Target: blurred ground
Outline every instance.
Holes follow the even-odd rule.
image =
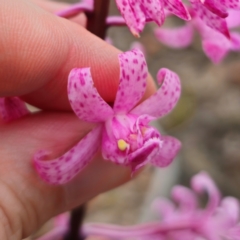
[[[184,183],[188,183],[191,176],[201,170],[207,170],[217,182],[222,190],[224,194],[240,197],[239,184],[240,186],[240,146],[240,53],[230,53],[220,65],[213,65],[210,61],[204,54],[201,48],[201,44],[197,36],[192,46],[188,48],[180,50],[170,49],[157,42],[152,31],[157,26],[153,24],[148,24],[141,36],[139,40],[146,48],[147,59],[150,72],[155,76],[159,68],[166,67],[178,73],[182,80],[183,92],[181,100],[175,110],[168,116],[160,121],[161,125],[168,134],[175,136],[181,140],[183,144],[183,148],[181,154],[181,177],[178,182]],[[87,220],[103,222],[126,224],[132,224],[138,222],[146,193],[150,186],[153,170],[150,166],[137,178],[131,182],[120,188],[105,194],[101,195],[92,201],[89,205],[88,215]],[[122,50],[128,50],[132,42],[136,40],[132,36],[127,28],[122,27],[110,29],[108,35],[112,38],[114,45]],[[116,12],[115,6],[111,6],[111,13]],[[168,23],[174,25],[174,19]],[[158,187],[161,188],[161,182]]]

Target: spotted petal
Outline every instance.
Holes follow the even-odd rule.
[[[238,0],[219,0],[220,3],[226,7],[232,9],[240,9],[240,1]]]
[[[148,74],[148,70],[146,62],[143,53],[139,50],[136,49],[119,55],[120,69],[120,81],[118,90],[114,105],[114,113],[126,113],[130,111],[140,100],[144,94],[146,89],[146,82]]]
[[[160,0],[142,0],[141,8],[144,13],[145,13],[147,19],[151,21],[155,21],[160,27],[164,22],[165,18],[164,9],[164,5],[162,1]],[[136,0],[131,0],[133,6],[133,2],[136,2]]]
[[[0,115],[4,122],[9,122],[9,121],[18,119],[28,114],[29,112],[27,108],[25,103],[17,97],[7,97],[3,98],[0,98]]]
[[[169,165],[173,160],[175,158],[181,147],[181,142],[177,139],[174,138],[170,136],[163,136],[161,140],[162,140],[162,147],[158,154],[151,160],[151,164],[158,167],[165,167]]]
[[[207,9],[200,1],[201,0],[190,0],[190,1],[192,5],[193,9],[198,17],[202,19],[203,22],[208,26],[218,31],[224,35],[228,38],[230,38],[230,36],[227,25],[226,20],[220,17]]]
[[[202,42],[203,49],[204,51],[207,56],[208,57],[210,58],[212,62],[216,64],[220,63],[227,54],[230,48],[230,43],[226,45],[227,44],[221,44],[221,41],[216,41],[206,40]]]
[[[68,83],[68,95],[71,106],[77,116],[82,120],[92,122],[103,122],[108,118],[113,115],[113,111],[111,107],[102,99],[94,85],[89,68],[83,68],[81,69],[73,69],[70,73]]]
[[[184,5],[181,0],[162,0],[164,1],[164,5],[165,7],[168,11],[182,19],[187,21],[191,19],[190,13],[189,13],[187,9]]]
[[[204,0],[203,3],[204,6],[209,10],[215,14],[222,18],[226,18],[228,15],[226,7],[222,4],[221,4],[219,0]]]
[[[142,103],[132,110],[131,113],[139,115],[145,114],[158,118],[163,116],[170,112],[175,106],[177,103],[180,97],[181,91],[180,80],[177,74],[167,69],[163,68],[161,69],[160,69],[157,75],[158,83],[162,85],[160,89],[153,95],[147,99]]]
[[[69,181],[79,173],[92,159],[95,154],[99,148],[102,132],[102,124],[94,129],[89,133],[75,146],[62,156],[56,159],[50,160],[46,160],[47,154],[44,150],[37,153],[34,157],[34,163],[37,170],[40,176],[47,182],[51,184],[63,184]]]
[[[129,1],[131,0],[116,0],[117,6],[122,15],[126,22],[126,23],[133,35],[138,36],[141,31],[143,30],[146,20],[144,15],[141,10],[139,4],[135,3],[135,8],[140,8],[138,9],[134,9],[136,10],[138,15],[135,15],[135,13]]]
[[[191,24],[185,24],[187,25],[178,28],[172,29],[163,28],[159,28],[155,30],[155,35],[158,40],[164,44],[170,47],[175,48],[182,48],[187,47],[192,43],[193,39],[193,28]]]

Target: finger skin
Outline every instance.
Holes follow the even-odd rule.
[[[1,77],[0,86],[0,96],[5,96],[22,95],[24,100],[42,109],[70,110],[70,106],[67,98],[67,78],[71,69],[75,68],[90,67],[95,84],[100,94],[106,101],[110,103],[114,101],[119,81],[119,67],[118,58],[119,50],[108,44],[104,41],[93,35],[82,27],[68,20],[57,17],[52,14],[47,12],[26,0],[17,1],[12,0],[0,1],[0,19],[1,23],[0,28],[1,35],[0,42],[0,50],[1,54],[0,61],[0,73]],[[149,80],[145,97],[149,96],[156,90],[153,81]]]
[[[67,8],[71,5],[69,4],[56,2],[44,0],[31,0],[31,2],[35,3],[35,4],[44,9],[54,14],[59,11]],[[79,24],[84,27],[86,26],[86,22],[87,20],[85,14],[81,13],[77,16],[70,18],[70,20]]]
[[[107,161],[102,160],[99,155],[75,178],[67,184],[63,186],[53,186],[46,183],[37,175],[32,163],[32,158],[35,152],[41,149],[44,149],[51,152],[51,157],[59,156],[77,142],[89,131],[92,129],[93,125],[82,123],[72,113],[40,113],[26,117],[18,121],[10,123],[6,125],[0,123],[0,129],[1,135],[0,142],[1,146],[0,151],[0,177],[0,226],[6,225],[5,229],[6,233],[9,238],[2,237],[0,232],[1,240],[9,239],[14,240],[18,240],[27,237],[35,231],[50,218],[60,213],[73,208],[87,201],[98,194],[120,185],[130,179],[130,172],[127,168],[115,165]]]

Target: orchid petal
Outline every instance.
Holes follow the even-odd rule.
[[[162,0],[164,1],[164,5],[167,10],[173,14],[186,21],[191,20],[191,18],[190,14],[187,9],[184,5],[181,0]]]
[[[229,12],[229,16],[226,18],[227,24],[229,28],[234,28],[240,26],[240,12],[235,10],[230,10]]]
[[[217,64],[223,60],[223,59],[227,54],[229,50],[229,47],[222,45],[220,41],[219,42],[217,41],[206,40],[202,42],[202,46],[205,53],[211,60],[213,62],[216,64]]]
[[[226,7],[226,8],[235,9],[240,9],[240,1],[238,0],[220,0],[220,3]]]
[[[37,153],[34,157],[34,163],[37,170],[40,176],[47,182],[51,184],[63,184],[69,181],[79,173],[92,159],[95,154],[99,148],[99,144],[101,140],[102,126],[101,124],[87,134],[79,143],[66,153],[62,156],[56,159],[50,161],[46,160],[47,154],[44,150]]]
[[[89,12],[93,11],[94,4],[93,0],[84,0],[80,3],[72,4],[69,8],[56,12],[55,15],[66,18],[74,16],[82,12]]]
[[[160,0],[142,0],[142,2],[141,6],[142,10],[145,14],[146,15],[146,19],[154,21],[160,26],[164,23],[165,18],[164,9],[164,5],[162,1]],[[136,2],[136,0],[131,0],[133,6],[133,2]]]
[[[144,26],[146,20],[144,15],[141,11],[141,9],[136,9],[137,15],[135,15],[135,13],[129,2],[131,0],[116,0],[117,6],[122,15],[126,22],[130,30],[133,34],[135,36],[139,36],[139,32],[140,32],[143,30]],[[136,7],[140,8],[138,3],[136,3],[134,7],[136,8]]]
[[[231,49],[235,51],[239,51],[240,49],[240,34],[236,32],[231,32]]]
[[[128,162],[131,167],[133,172],[134,172],[142,167],[148,163],[157,155],[161,148],[162,143],[161,142],[158,138],[154,138],[147,140],[142,147],[133,152],[134,153],[129,154],[128,158]]]
[[[29,112],[27,108],[25,103],[17,97],[7,97],[3,98],[0,98],[0,115],[2,118],[4,122],[9,122],[9,121],[18,119],[28,114],[29,114]]]
[[[176,186],[172,189],[171,196],[172,194],[172,199],[179,204],[179,207],[181,211],[185,213],[187,212],[191,212],[195,210],[196,210],[198,204],[196,196],[193,191],[186,187],[182,186]]]
[[[161,69],[160,69],[157,75],[158,83],[162,85],[160,89],[153,95],[147,99],[142,103],[132,110],[131,113],[139,115],[146,114],[158,118],[163,116],[170,112],[175,106],[177,103],[180,97],[181,91],[180,80],[177,74],[167,69],[163,68]]]
[[[178,153],[181,147],[181,142],[177,139],[170,136],[163,136],[161,140],[162,140],[162,147],[156,156],[151,160],[151,164],[158,167],[165,167],[169,165],[171,163]]]
[[[215,211],[218,206],[220,202],[220,193],[218,189],[213,181],[206,172],[201,172],[193,177],[191,181],[191,185],[193,190],[198,193],[201,193],[206,190],[209,196],[209,200],[206,209],[206,215],[210,215]]]
[[[172,29],[161,28],[155,29],[155,35],[158,40],[164,44],[170,47],[175,48],[182,48],[187,47],[192,43],[193,39],[193,31],[194,33],[192,26],[189,24],[185,24],[187,25],[178,28]]]
[[[119,55],[120,69],[120,81],[118,90],[113,108],[115,113],[127,113],[140,101],[144,94],[146,89],[146,83],[148,72],[147,65],[143,53],[139,50],[136,49]]]
[[[108,118],[113,115],[113,111],[111,107],[102,99],[94,85],[90,72],[90,68],[84,68],[80,69],[74,69],[70,72],[68,84],[68,95],[71,106],[77,116],[82,120],[92,122],[103,122]]]
[[[240,208],[238,199],[237,199],[233,197],[226,197],[222,200],[221,205],[221,209],[222,207],[225,215],[226,213],[228,217],[231,222],[232,226],[233,225],[237,224],[238,220],[239,220]]]
[[[119,16],[109,16],[106,18],[106,22],[107,26],[126,26],[126,23],[123,17]]]
[[[226,21],[220,17],[216,15],[210,11],[205,7],[203,5],[200,1],[201,0],[190,0],[191,3],[194,11],[196,12],[197,16],[199,16],[203,21],[208,26],[212,28],[226,36],[228,38],[230,38],[230,36],[227,25]]]
[[[220,4],[219,5],[219,0],[218,1],[214,0],[204,0],[204,1],[203,5],[209,10],[213,13],[217,15],[222,18],[226,18],[228,15],[228,14],[225,7]]]

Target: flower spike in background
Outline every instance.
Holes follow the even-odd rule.
[[[159,28],[155,30],[155,34],[157,39],[164,44],[170,47],[175,48],[181,48],[188,47],[192,43],[194,34],[194,30],[198,31],[202,39],[202,46],[204,51],[207,56],[212,62],[216,64],[220,63],[229,51],[240,51],[240,35],[237,31],[232,31],[233,28],[240,26],[240,12],[235,10],[230,10],[228,16],[226,20],[228,27],[231,31],[230,32],[231,39],[227,38],[219,32],[209,27],[197,16],[193,17],[191,21],[187,23],[183,26],[176,28],[169,29],[165,28]]]
[[[214,182],[208,174],[204,172],[200,172],[192,178],[191,183],[192,189],[178,185],[173,188],[171,195],[173,201],[167,199],[161,198],[156,199],[152,204],[153,211],[159,215],[162,221],[158,221],[131,226],[120,226],[107,224],[91,223],[84,224],[81,230],[79,228],[79,234],[82,234],[86,237],[93,236],[111,240],[117,239],[122,240],[186,240],[184,239],[193,240],[197,239],[212,240],[221,240],[225,239],[234,240],[239,240],[240,232],[239,218],[240,216],[239,201],[233,197],[226,197],[222,199],[220,192]],[[44,236],[37,240],[52,240],[60,238],[65,235],[68,229],[68,215],[64,214],[56,218],[55,228]],[[208,193],[208,202],[205,208],[199,207],[198,194]]]
[[[48,154],[44,151],[39,151],[34,158],[34,162],[37,170],[42,178],[46,181],[52,184],[63,184],[69,181],[89,163],[100,147],[104,159],[108,160],[120,165],[129,166],[133,172],[142,167],[146,164],[150,163],[158,167],[164,167],[170,164],[179,150],[181,146],[180,142],[175,138],[168,136],[163,136],[154,128],[149,125],[150,121],[162,117],[171,111],[177,103],[181,92],[180,80],[176,74],[167,69],[161,69],[158,73],[157,77],[161,88],[152,96],[137,106],[144,94],[146,89],[148,70],[143,54],[138,50],[133,50],[119,55],[120,71],[120,82],[113,108],[111,107],[102,99],[94,85],[89,68],[77,69],[73,69],[69,75],[68,90],[68,94],[70,103],[74,112],[81,120],[96,123],[97,127],[89,133],[74,147],[61,157],[53,160],[46,160]]]

